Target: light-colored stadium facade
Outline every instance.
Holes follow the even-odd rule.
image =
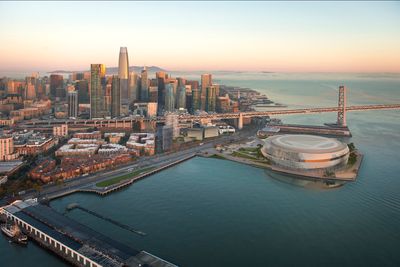
[[[336,169],[347,164],[349,153],[348,145],[335,139],[310,135],[276,135],[265,139],[265,143],[261,150],[263,155],[277,165],[289,169],[306,170],[329,169]]]

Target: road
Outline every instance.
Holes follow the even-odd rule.
[[[183,158],[211,148],[218,144],[230,142],[236,142],[255,135],[257,129],[254,125],[253,127],[249,127],[232,135],[219,137],[215,139],[207,141],[205,140],[203,144],[185,149],[174,153],[166,154],[160,154],[152,156],[141,157],[135,161],[127,165],[124,165],[112,170],[107,170],[91,174],[87,176],[82,176],[66,180],[61,184],[48,184],[43,186],[40,193],[32,190],[20,195],[21,199],[37,198],[40,200],[53,197],[64,193],[73,191],[84,188],[90,187],[100,182],[129,172],[135,169],[151,166],[155,166],[155,167],[173,162]]]

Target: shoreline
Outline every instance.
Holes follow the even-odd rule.
[[[231,155],[227,155],[223,153],[216,152],[210,153],[198,153],[198,156],[206,158],[212,158],[228,160],[238,163],[258,168],[263,169],[294,178],[302,180],[321,182],[327,185],[332,186],[337,185],[338,182],[340,186],[341,185],[348,182],[353,182],[357,179],[359,170],[360,170],[364,155],[357,151],[357,161],[353,165],[349,166],[347,165],[344,167],[335,171],[335,176],[326,176],[322,174],[318,174],[317,172],[307,172],[291,170],[288,170],[275,165],[275,166],[268,163],[267,162],[263,163],[259,162],[263,160],[254,159],[254,160],[236,157]]]

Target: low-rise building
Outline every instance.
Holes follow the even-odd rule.
[[[104,137],[109,139],[109,142],[115,144],[119,143],[122,138],[125,137],[126,134],[124,133],[106,133],[105,132]]]
[[[99,147],[98,154],[102,155],[106,155],[119,154],[128,152],[128,148],[122,145],[116,144],[104,144],[106,145],[102,145],[100,149]]]
[[[52,137],[47,137],[40,133],[35,133],[32,131],[29,132],[17,133],[14,134],[14,146],[16,151],[21,155],[35,155],[43,153],[47,151],[53,147],[58,144],[58,140]]]
[[[96,153],[101,145],[95,144],[65,144],[56,151],[55,154],[57,156],[87,156],[96,154]]]
[[[93,131],[95,132],[90,132],[88,133],[84,132],[74,133],[73,137],[83,139],[101,139],[101,132],[99,131]]]
[[[130,136],[129,140],[127,141],[126,145],[128,148],[132,148],[140,151],[142,153],[140,154],[149,155],[154,155],[155,153],[155,135],[152,133],[132,133]]]
[[[65,124],[58,126],[54,126],[53,129],[53,135],[57,137],[64,137],[68,135],[68,125],[66,124]]]

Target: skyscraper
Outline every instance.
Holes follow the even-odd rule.
[[[50,77],[50,96],[54,98],[56,97],[56,93],[58,88],[63,88],[63,76],[61,75],[55,74],[51,74]]]
[[[147,67],[144,67],[144,68],[141,73],[141,83],[140,96],[140,100],[146,102],[148,101],[148,96],[149,92],[148,91],[149,83],[148,78]]]
[[[192,88],[192,108],[191,112],[194,113],[196,111],[201,109],[201,99],[200,90],[197,88]]]
[[[120,47],[119,60],[118,71],[118,75],[120,87],[120,94],[122,99],[123,104],[128,104],[129,102],[129,64],[127,48],[125,47]]]
[[[78,116],[78,92],[76,91],[71,91],[67,93],[68,105],[68,114],[69,118],[77,118]]]
[[[75,83],[75,88],[78,93],[78,99],[79,103],[86,104],[90,103],[89,94],[88,82],[85,80],[80,80]]]
[[[36,86],[35,86],[37,81],[35,80],[38,80],[34,77],[26,77],[25,80],[25,93],[24,98],[28,100],[34,100],[36,97]]]
[[[175,97],[174,93],[173,84],[169,83],[165,85],[165,106],[164,108],[165,112],[173,112],[175,109]]]
[[[186,89],[185,85],[182,85],[178,87],[177,98],[177,106],[176,104],[177,109],[185,109],[186,107]]]
[[[210,74],[202,74],[201,77],[201,110],[205,110],[206,101],[207,87],[212,85],[212,75]]]
[[[90,117],[93,118],[103,118],[106,114],[104,99],[106,82],[105,75],[106,69],[104,64],[91,64],[91,68],[90,89],[90,102],[91,106]]]
[[[130,72],[129,75],[129,94],[128,96],[129,100],[129,104],[130,104],[134,101],[138,100],[138,96],[140,87],[140,80],[138,75],[134,72]]]
[[[214,86],[207,86],[206,89],[206,96],[205,111],[210,112],[215,112],[216,110],[216,87]]]
[[[157,76],[158,94],[158,108],[157,113],[158,115],[162,115],[165,107],[165,75],[163,76],[158,75],[158,73],[155,75]]]
[[[111,117],[113,118],[118,117],[120,116],[121,100],[121,96],[120,83],[121,81],[118,76],[114,75],[112,80],[111,97]]]

